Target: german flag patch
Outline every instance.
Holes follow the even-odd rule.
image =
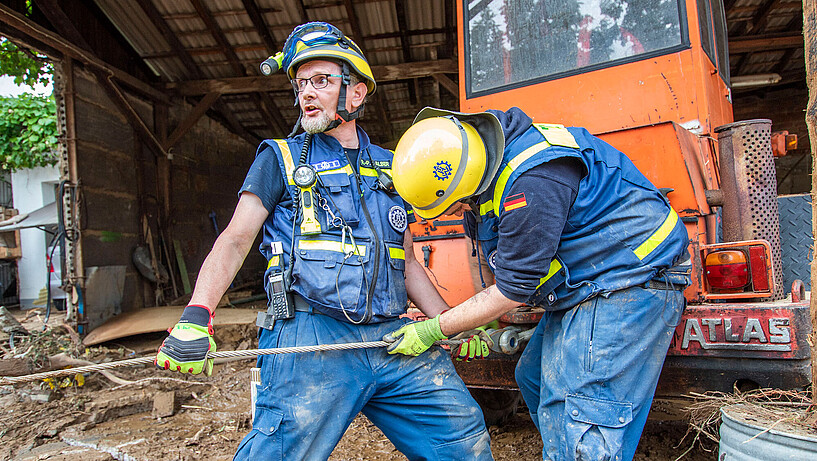
[[[504,210],[509,211],[521,208],[527,206],[526,198],[524,193],[520,193],[507,197],[504,203]]]

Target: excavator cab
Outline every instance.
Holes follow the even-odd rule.
[[[684,292],[689,304],[672,343],[658,392],[731,390],[736,381],[788,388],[806,385],[809,379],[808,346],[800,329],[808,320],[808,305],[802,300],[780,302],[782,290],[771,283],[781,269],[772,267],[777,228],[766,226],[770,237],[746,235],[724,238],[730,217],[749,215],[762,224],[777,220],[776,187],[756,210],[752,204],[759,194],[758,157],[752,152],[724,152],[748,143],[765,157],[766,134],[733,123],[725,12],[722,0],[473,0],[457,2],[460,110],[467,113],[518,106],[537,122],[583,127],[625,153],[655,186],[663,191],[689,231],[692,285]],[[491,273],[454,216],[411,224],[416,255],[447,302],[453,307],[492,283]],[[515,389],[514,368],[517,356],[493,354],[486,360],[455,364],[468,387],[487,389]],[[523,305],[500,318],[500,325],[524,332],[537,324],[543,311]],[[775,185],[771,149],[763,161],[771,163],[771,185]],[[749,272],[744,281],[734,281],[731,274]],[[737,261],[742,266],[729,266],[725,261]]]

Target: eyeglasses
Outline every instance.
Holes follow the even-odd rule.
[[[332,74],[317,74],[307,78],[294,78],[290,80],[293,87],[296,92],[300,92],[306,89],[308,83],[311,82],[314,89],[322,89],[327,87],[329,83],[328,77],[337,77],[341,79],[342,75]]]

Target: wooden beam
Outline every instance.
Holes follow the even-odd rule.
[[[139,115],[133,108],[116,83],[111,80],[109,75],[100,70],[94,70],[93,72],[98,82],[112,101],[119,109],[129,122],[139,138],[159,157],[168,157],[167,152],[148,127],[144,123]]]
[[[163,144],[163,149],[168,150],[185,135],[215,102],[220,97],[219,93],[213,92],[207,94],[201,99],[187,116],[174,130]]]
[[[165,18],[172,21],[179,20],[199,19],[198,13],[190,13],[186,12],[184,13],[171,13],[166,15]],[[223,10],[210,13],[214,17],[228,17],[243,16],[247,12],[244,10],[237,9],[233,10]],[[277,8],[259,8],[260,13],[264,15],[269,14],[279,14],[284,12],[284,10]]]
[[[309,22],[309,19],[303,0],[293,0],[298,13],[301,23],[305,23]]]
[[[398,30],[400,38],[400,44],[404,62],[408,63],[413,61],[411,54],[411,50],[408,36],[406,35],[406,31],[408,28],[406,20],[405,0],[395,0],[395,6],[397,18]],[[413,106],[416,106],[419,102],[419,94],[417,81],[415,80],[414,85],[408,85],[409,98]]]
[[[140,6],[150,21],[157,29],[170,46],[175,57],[181,60],[185,67],[195,79],[201,79],[205,76],[176,35],[156,8],[151,0],[137,0]]]
[[[453,95],[458,98],[459,96],[459,88],[457,84],[452,80],[444,74],[440,73],[436,73],[431,75],[437,82]]]
[[[446,0],[444,6],[445,30],[447,31],[446,36],[446,45],[444,49],[443,57],[448,58],[456,58],[456,52],[458,44],[457,41],[457,33],[455,3],[453,0]]]
[[[287,77],[281,73],[270,76],[258,76],[226,78],[167,83],[166,89],[175,91],[181,96],[198,96],[212,92],[218,92],[222,94],[242,94],[260,91],[291,91],[291,86]],[[373,66],[372,68],[376,81],[380,83],[415,78],[429,77],[434,74],[447,73],[457,73],[457,62],[453,60],[435,60],[391,65]]]
[[[110,80],[110,75],[100,70],[95,70],[93,73],[112,101],[119,109],[129,122],[140,140],[144,140],[157,156],[167,156],[167,152],[141,118],[115,83]],[[52,0],[37,0],[38,7],[49,9],[48,13],[43,12],[61,35],[69,37],[78,45],[86,49],[89,53],[93,53],[87,43],[56,2]]]
[[[756,13],[753,17],[752,21],[752,25],[749,29],[746,35],[754,35],[761,31],[765,26],[769,18],[769,13],[781,0],[768,0],[758,8]]]
[[[240,61],[231,44],[222,31],[209,9],[199,0],[189,0],[196,10],[200,18],[209,30],[212,36],[221,47],[225,55],[232,66],[235,73],[239,75],[246,75],[246,71]]]
[[[783,55],[781,59],[775,67],[772,72],[780,74],[784,72],[788,64],[796,50],[796,48],[791,48],[786,50]]]
[[[234,49],[209,10],[200,0],[190,0],[193,5],[213,36],[222,48],[227,58],[235,73],[242,77],[247,75],[246,69],[241,62]],[[264,91],[258,92],[258,99],[253,101],[261,113],[264,114],[268,122],[273,133],[286,131],[283,128],[282,117],[277,108]]]
[[[82,36],[68,17],[60,7],[56,0],[35,0],[34,2],[54,27],[58,33],[74,44],[88,51],[93,52],[92,48]]]
[[[154,101],[169,104],[167,95],[148,84],[106,63],[91,53],[81,48],[62,37],[48,30],[26,18],[4,4],[0,3],[0,22],[4,27],[4,33],[10,35],[14,38],[18,37],[23,40],[28,37],[49,47],[61,54],[63,58],[72,58],[86,66],[106,73],[140,94]]]
[[[761,35],[757,36],[729,38],[729,49],[730,53],[738,54],[747,52],[777,50],[792,48],[799,48],[804,46],[803,37],[800,33],[796,34],[786,33],[788,34]]]
[[[242,0],[245,9],[257,32],[267,49],[268,54],[272,55],[280,48],[271,34],[267,24],[260,9],[257,5],[254,0]]]
[[[745,70],[745,68],[749,61],[753,53],[749,52],[742,55],[735,68],[734,76],[743,75]]]

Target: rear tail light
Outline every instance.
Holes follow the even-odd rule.
[[[749,264],[745,253],[740,250],[722,250],[715,251],[707,255],[705,262],[707,280],[709,284],[713,289],[724,290],[742,290],[749,282]]]
[[[704,264],[703,273],[704,277],[704,299],[759,298],[772,296],[773,280],[771,258],[771,249],[769,243],[764,240],[753,240],[749,241],[733,242],[704,246],[701,250],[701,260]]]

